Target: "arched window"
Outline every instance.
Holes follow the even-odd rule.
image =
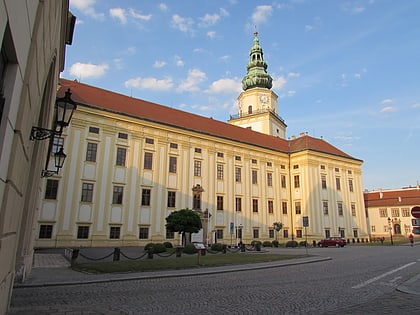
[[[248,108],[248,114],[252,114],[252,105],[249,105]]]

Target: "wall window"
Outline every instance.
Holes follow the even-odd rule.
[[[172,156],[170,156],[169,159],[169,172],[172,173],[176,173],[177,169],[177,158]]]
[[[358,236],[358,230],[357,229],[353,229],[353,237],[357,238]]]
[[[216,229],[216,236],[217,240],[219,240],[223,239],[223,229]]]
[[[53,225],[45,224],[41,225],[40,224],[39,237],[41,239],[51,239],[52,237],[52,235]]]
[[[325,165],[320,165],[321,170],[325,170]]]
[[[254,239],[258,239],[259,237],[259,229],[258,228],[254,228],[253,231],[253,237]]]
[[[284,238],[288,238],[289,236],[288,237],[289,233],[288,235],[288,231],[289,230],[285,229],[283,231],[283,236]]]
[[[224,153],[220,152],[217,152],[217,157],[219,158],[223,158],[224,157]]]
[[[88,239],[89,237],[89,226],[78,226],[77,235],[77,239]]]
[[[296,232],[296,237],[298,238],[302,238],[303,236],[302,230],[301,229],[297,229]]]
[[[391,216],[394,217],[399,217],[399,209],[397,208],[392,208],[391,211]]]
[[[351,206],[351,210],[352,216],[356,216],[356,207],[354,203],[352,203]]]
[[[327,229],[323,232],[325,233],[325,237],[327,238],[331,237],[330,229]]]
[[[382,217],[388,217],[388,215],[387,208],[380,208],[379,211],[379,216]]]
[[[178,144],[174,143],[170,143],[170,148],[173,149],[177,149],[178,148]]]
[[[371,228],[371,232],[376,232],[376,226],[372,225]]]
[[[258,212],[258,199],[252,199],[252,208],[254,213],[257,212]]]
[[[142,189],[142,194],[141,205],[144,206],[150,206],[151,194],[151,189]]]
[[[144,169],[152,169],[153,155],[153,153],[149,152],[145,152],[144,157]]]
[[[223,210],[223,196],[217,196],[217,210]]]
[[[96,162],[97,149],[97,145],[98,144],[89,142],[87,145],[86,157],[86,161],[92,162]]]
[[[115,204],[122,204],[123,196],[123,186],[114,186],[113,189],[113,196],[112,203]]]
[[[294,186],[295,188],[299,188],[300,186],[300,180],[299,175],[295,175],[294,178]]]
[[[59,148],[62,148],[64,144],[64,138],[60,137],[53,137],[53,142],[51,151],[51,155],[53,155],[61,149]]]
[[[281,175],[281,186],[282,188],[286,188],[286,176],[285,175]]]
[[[271,186],[273,185],[272,180],[272,175],[274,174],[270,173],[267,173],[267,186]]]
[[[321,178],[321,185],[322,189],[327,189],[327,187],[326,176],[322,175]]]
[[[328,206],[328,201],[323,201],[323,211],[324,215],[328,215],[329,211]]]
[[[337,205],[338,211],[338,215],[341,216],[343,215],[343,206],[342,202],[338,202]]]
[[[57,199],[58,186],[59,180],[47,179],[45,195],[45,199]]]
[[[241,168],[237,167],[235,169],[235,181],[237,182],[241,182]]]
[[[257,164],[257,160],[255,159],[253,159],[251,160],[252,164]]]
[[[354,191],[353,182],[353,180],[351,179],[348,180],[349,186],[349,191],[352,192]]]
[[[293,165],[293,169],[299,169],[299,165]]]
[[[139,230],[139,239],[148,239],[149,237],[149,228],[147,227],[140,227]]]
[[[295,213],[297,214],[301,214],[301,202],[295,202]]]
[[[90,126],[89,129],[89,133],[99,134],[99,128],[97,127]]]
[[[94,184],[92,183],[83,183],[82,186],[82,190],[81,201],[84,202],[92,202],[93,200],[93,192]]]
[[[267,167],[272,167],[272,162],[267,162]]]
[[[174,191],[168,191],[167,207],[171,208],[175,208],[176,202],[176,192]]]
[[[284,201],[282,203],[282,212],[283,214],[287,214],[287,203],[288,202]]]
[[[119,132],[118,134],[118,138],[121,139],[128,139],[128,134],[127,133],[123,133]]]
[[[241,210],[241,198],[237,197],[235,199],[235,210],[238,212],[242,211]]]
[[[270,228],[269,231],[269,238],[274,238],[275,236],[275,234],[274,229]]]
[[[201,148],[195,148],[195,153],[202,153],[202,152]]]
[[[235,160],[237,161],[241,161],[241,156],[235,156]]]
[[[273,204],[273,200],[268,200],[268,212],[269,214],[273,214],[274,208]]]
[[[110,231],[109,238],[112,239],[120,239],[120,234],[121,228],[118,226],[112,226],[110,227]]]
[[[172,231],[166,230],[166,239],[174,239],[175,237],[175,233]]]
[[[341,190],[341,186],[340,179],[338,176],[336,179],[336,188],[337,190]]]
[[[200,177],[201,175],[201,161],[195,160],[194,163],[194,176]]]
[[[117,147],[117,151],[116,164],[118,166],[125,166],[126,158],[126,148],[123,148],[119,147],[118,149]]]
[[[224,172],[223,165],[221,164],[217,164],[217,179],[219,180],[223,180],[223,170]]]
[[[257,179],[258,174],[256,170],[252,170],[252,184],[257,184],[258,180]]]
[[[150,138],[145,138],[146,145],[147,144],[154,144],[154,139]]]
[[[402,208],[401,210],[403,218],[404,217],[409,217],[411,216],[410,211],[408,208]]]

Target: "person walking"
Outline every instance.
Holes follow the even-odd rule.
[[[409,237],[410,243],[413,248],[414,241],[414,237],[413,234],[410,234]]]

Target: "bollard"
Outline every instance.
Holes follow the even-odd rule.
[[[181,257],[182,252],[183,248],[181,247],[176,247],[176,257]]]
[[[222,253],[225,254],[226,254],[227,249],[227,245],[223,244],[222,247]]]
[[[78,257],[79,253],[79,249],[73,249],[72,252],[71,261],[71,265],[72,267],[75,263]]]
[[[154,255],[153,247],[149,247],[151,248],[148,248],[147,252],[148,256],[148,259],[153,259],[153,253]]]
[[[120,249],[118,248],[114,248],[113,259],[113,261],[119,261],[120,259]]]
[[[241,252],[245,252],[245,244],[241,244],[240,246]]]

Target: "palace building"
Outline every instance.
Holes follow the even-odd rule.
[[[367,241],[368,234],[362,185],[361,160],[349,155],[325,141],[304,133],[286,140],[286,125],[278,111],[278,96],[271,90],[272,83],[258,38],[255,33],[246,74],[242,81],[243,90],[238,99],[238,113],[226,123],[65,79],[61,79],[59,95],[70,89],[72,98],[78,105],[70,125],[60,137],[54,139],[52,152],[57,152],[61,146],[67,154],[67,159],[61,172],[46,179],[38,219],[36,247],[115,246],[138,246],[153,242],[169,241],[175,245],[180,243],[180,236],[165,230],[166,218],[172,211],[188,208],[198,212],[203,219],[203,229],[193,236],[193,240],[212,243],[236,244],[240,240],[247,244],[253,240],[270,241],[277,238],[281,242],[319,239],[330,236],[340,236],[352,240]],[[282,223],[282,229],[277,233],[273,223]]]

